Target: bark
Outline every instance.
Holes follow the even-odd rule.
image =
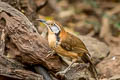
[[[43,80],[43,77],[40,75],[34,73],[30,71],[28,71],[24,69],[24,65],[23,65],[20,63],[14,60],[9,59],[5,56],[4,55],[5,50],[4,52],[5,48],[5,34],[4,29],[2,29],[0,37],[0,54],[1,52],[0,57],[0,80],[9,80],[7,79],[11,80],[15,80],[20,79],[28,80],[32,79],[37,80]]]
[[[4,27],[7,35],[10,39],[11,43],[10,45],[13,45],[15,49],[17,49],[18,52],[19,50],[19,54],[14,53],[15,58],[20,59],[21,62],[31,64],[42,64],[48,68],[49,69],[55,70],[59,68],[61,66],[58,66],[58,62],[60,63],[58,59],[58,57],[53,56],[49,58],[46,58],[46,57],[48,53],[49,50],[50,52],[50,49],[48,45],[48,43],[45,39],[40,36],[36,29],[28,19],[21,13],[15,9],[8,5],[3,2],[0,2],[0,10],[1,14],[0,12],[1,19],[4,19],[5,21]],[[3,26],[2,24],[1,26]]]
[[[47,40],[41,37],[39,33],[38,33],[36,29],[33,25],[27,18],[26,16],[25,16],[20,12],[9,5],[3,2],[0,2],[0,29],[1,35],[0,50],[1,54],[7,55],[7,57],[12,58],[14,58],[19,61],[25,64],[33,65],[40,64],[47,68],[48,70],[52,70],[54,72],[59,71],[61,67],[61,63],[59,59],[60,58],[56,56],[52,56],[47,58],[45,57],[47,56],[49,51],[51,51],[51,49],[49,48]],[[14,70],[7,73],[10,73],[15,75],[19,75],[25,78],[27,76],[28,78],[32,78],[32,76],[34,76],[33,78],[38,78],[39,76],[42,80],[42,77],[39,75],[38,77],[35,73],[31,73],[26,71],[21,70],[17,69],[19,70]],[[7,67],[5,70],[6,73],[7,69],[9,72],[9,70]],[[5,66],[7,64],[6,62]],[[0,67],[3,68],[5,67]],[[1,74],[3,74],[2,72]]]
[[[43,80],[43,79],[42,75],[39,75],[30,71],[24,69],[25,66],[18,62],[14,60],[8,59],[6,56],[0,55],[0,80],[16,80],[20,79],[25,80]]]

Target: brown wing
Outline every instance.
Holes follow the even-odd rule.
[[[77,53],[82,53],[80,52],[85,53],[83,52],[88,53],[88,51],[86,47],[82,41],[80,39],[73,35],[69,33],[68,33],[67,37],[63,40],[61,40],[61,47],[68,51],[71,51]],[[67,39],[68,38],[70,39]]]
[[[61,41],[61,47],[64,48],[65,50],[74,52],[79,54],[79,53],[83,55],[81,56],[81,58],[85,63],[90,63],[90,65],[88,69],[89,69],[93,77],[97,79],[97,71],[93,63],[92,64],[91,58],[89,53],[83,42],[78,38],[76,36],[73,36],[72,34],[68,34],[68,36],[64,40]],[[67,38],[69,38],[68,40]],[[83,53],[83,54],[82,54]]]

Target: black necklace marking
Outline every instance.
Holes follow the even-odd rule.
[[[56,44],[57,46],[60,40],[60,36],[59,38],[60,30],[59,33],[55,33],[56,37]]]

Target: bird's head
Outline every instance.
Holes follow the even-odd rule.
[[[39,21],[43,23],[47,26],[49,33],[53,33],[57,35],[61,33],[61,31],[64,31],[63,27],[61,27],[61,25],[54,21],[50,20],[47,21],[42,19],[36,19]]]

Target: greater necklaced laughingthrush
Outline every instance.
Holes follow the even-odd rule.
[[[82,41],[77,37],[65,31],[63,27],[58,23],[57,23],[54,21],[50,21],[50,20],[48,21],[41,19],[38,20],[43,23],[47,26],[48,30],[48,39],[49,45],[58,55],[62,57],[62,59],[69,65],[64,71],[58,72],[61,73],[66,73],[71,67],[74,63],[81,59],[84,63],[88,63],[90,66],[88,68],[92,74],[95,79],[96,77],[96,80],[97,80],[97,72],[95,67],[91,60],[91,57],[86,47]],[[66,60],[67,58],[71,59],[71,62],[69,62]]]

